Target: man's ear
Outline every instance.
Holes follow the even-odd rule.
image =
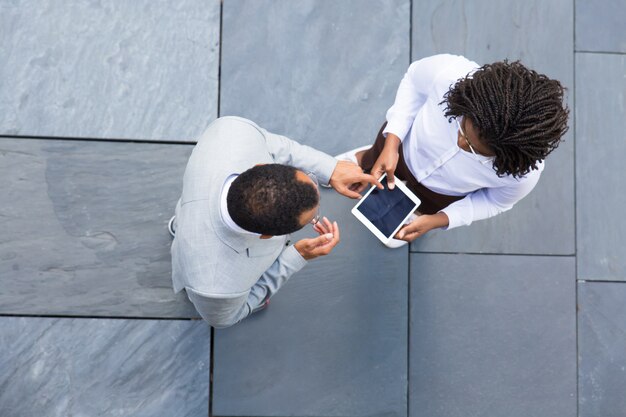
[[[272,235],[262,235],[261,234],[260,239],[269,239],[273,237]]]

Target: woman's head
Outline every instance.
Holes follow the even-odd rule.
[[[510,63],[506,61],[485,65],[472,74],[458,81],[446,94],[442,103],[446,105],[445,116],[451,118],[462,117],[469,119],[474,129],[478,134],[480,142],[495,155],[493,166],[498,175],[522,176],[537,168],[537,163],[542,160],[559,145],[561,138],[568,129],[567,124],[569,111],[564,102],[564,89],[561,83],[527,68],[518,61]]]

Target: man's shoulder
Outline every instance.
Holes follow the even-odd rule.
[[[196,226],[188,226],[187,229],[177,230],[177,236],[172,246],[173,277],[180,282],[182,287],[191,288],[201,293],[208,294],[221,294],[238,293],[247,289],[236,285],[236,280],[228,280],[224,275],[224,265],[238,265],[245,271],[245,259],[221,240],[213,229],[201,223]]]
[[[270,163],[264,131],[255,123],[243,118],[231,116],[219,118],[209,125],[198,141],[188,162],[185,175],[186,183],[198,183],[203,187],[207,187],[207,182],[221,184],[229,174],[242,172],[258,163]]]
[[[181,259],[177,259],[180,266],[176,271],[185,288],[190,288],[206,297],[228,298],[235,297],[250,290],[264,273],[275,261],[282,252],[282,248],[275,245],[260,244],[251,246],[238,252],[223,242],[216,235],[203,240],[203,244],[195,245],[194,251],[182,251],[177,254]]]
[[[238,242],[227,238],[224,234],[232,233],[217,225],[209,219],[216,213],[208,213],[211,200],[187,202],[181,208],[176,238],[172,246],[173,273],[178,281],[185,283],[181,286],[189,287],[208,294],[236,294],[248,290],[274,261],[280,254],[283,248],[282,240],[278,239],[269,241],[256,238],[252,241]]]
[[[236,116],[223,116],[213,121],[207,128],[200,139],[201,140],[208,136],[225,135],[233,139],[241,138],[243,136],[258,136],[265,137],[265,132],[257,124],[250,120]]]

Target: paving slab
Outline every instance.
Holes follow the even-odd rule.
[[[171,282],[171,268],[169,251],[171,240],[166,227],[182,188],[182,176],[192,146],[137,143],[73,141],[1,138],[0,144],[0,193],[3,197],[0,209],[0,314],[138,317],[197,317],[195,310],[183,294],[174,295]]]
[[[445,1],[415,0],[413,5],[412,46],[412,58],[417,60],[421,57],[444,52],[464,55],[482,64],[505,59],[519,59],[531,67],[563,80],[571,86],[572,76],[574,13],[574,3],[567,0],[557,0],[546,2],[539,0],[520,2],[513,0],[494,2],[487,0],[479,0],[469,3],[449,0]]]
[[[604,0],[600,3],[596,3],[582,0],[575,0],[576,32],[576,51],[619,52],[626,53],[626,25],[623,24],[626,17],[626,3],[622,0]]]
[[[496,2],[488,0],[469,2],[416,0],[413,5],[412,60],[439,53],[450,53],[463,55],[481,64],[489,63],[505,59],[520,60],[527,66],[561,81],[569,90],[569,105],[573,108],[573,3],[566,0],[549,1],[534,0],[523,2],[508,0]],[[574,189],[574,161],[573,128],[565,136],[565,142],[546,160],[546,167],[536,188],[510,211],[499,216],[448,232],[436,232],[416,242],[410,250],[420,252],[448,252],[573,255],[575,250]],[[574,125],[572,109],[570,126]]]
[[[579,53],[576,58],[577,96],[576,151],[577,242],[578,278],[588,280],[609,280],[626,281],[626,219],[620,214],[626,204],[624,192],[624,154],[626,153],[624,107],[626,100],[626,55],[593,54]]]
[[[182,2],[143,0],[134,1],[114,0],[61,3],[49,0],[20,0],[0,3],[0,79],[5,81],[0,89],[0,134],[14,136],[121,138],[177,141],[195,139],[217,115],[218,89],[220,0],[194,0]]]
[[[176,416],[187,417],[208,416],[208,405],[210,350],[210,328],[202,321],[184,321],[30,318],[0,317],[0,408],[2,417],[44,416],[54,417],[75,416]]]
[[[346,0],[338,2],[309,0],[266,0],[228,1],[224,3],[223,20],[220,101],[220,115],[239,115],[253,120],[271,131],[283,134],[332,154],[340,153],[355,147],[372,143],[385,117],[386,110],[393,103],[398,83],[409,64],[410,20],[410,0]]]
[[[411,254],[410,271],[409,415],[434,417],[499,416],[521,417],[532,416],[576,417],[576,355],[575,262],[573,257],[544,257],[488,255]]]
[[[600,283],[579,281],[578,286],[578,330],[579,392],[579,417],[623,417],[626,409],[626,329],[626,283]]]
[[[355,202],[323,189],[321,212],[340,224],[341,241],[330,256],[313,260],[287,283],[272,299],[269,308],[230,328],[215,331],[213,413],[217,416],[406,416],[407,370],[407,306],[408,252],[406,247],[395,251],[383,247],[373,235],[348,212]],[[302,236],[313,237],[312,228],[294,235],[293,242]]]

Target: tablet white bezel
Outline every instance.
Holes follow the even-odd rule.
[[[378,188],[374,185],[368,191],[351,210],[352,214],[358,219],[380,240],[386,245],[396,234],[399,230],[407,221],[420,205],[421,201],[413,192],[409,190],[403,182],[394,176],[395,187],[398,187],[415,205],[404,219],[393,232],[389,238],[386,236],[357,209],[368,197],[375,188]],[[380,183],[386,177],[386,173],[379,179]]]

